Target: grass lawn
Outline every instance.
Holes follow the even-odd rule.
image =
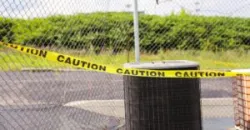
[[[151,54],[141,54],[141,62],[153,61],[170,60],[191,60],[200,63],[201,69],[222,69],[245,68],[250,68],[250,53],[241,53],[237,51],[231,51],[216,53],[205,51],[180,51],[176,50],[176,51],[161,52],[155,55]],[[7,71],[11,70],[12,71],[19,70],[23,68],[70,68],[72,67],[63,64],[52,62],[42,59],[24,54],[5,48],[0,48],[0,71]],[[117,66],[121,67],[125,63],[130,62],[134,62],[134,53],[130,52],[129,56],[126,52],[115,55],[107,52],[100,55],[93,54],[87,53],[89,54],[77,54],[74,52],[67,51],[66,53],[62,52],[63,54],[67,54],[82,58],[87,61],[104,64]]]

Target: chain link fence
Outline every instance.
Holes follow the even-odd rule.
[[[4,47],[0,46],[0,129],[67,129],[110,130],[114,127],[122,129],[124,125],[123,86],[122,76],[86,71],[26,55]],[[116,66],[121,66],[125,63],[134,61],[133,0],[124,0],[120,1],[108,0],[2,0],[0,10],[0,41],[44,49],[83,58],[87,61]],[[191,1],[179,0],[159,0],[158,4],[153,0],[139,0],[139,20],[140,54],[141,62],[148,61],[175,60],[190,60],[199,62],[202,69],[224,69],[249,68],[249,45],[250,37],[249,30],[250,19],[248,19],[250,0],[231,1],[225,0],[214,1],[202,0]],[[234,126],[233,113],[232,87],[233,79],[229,78],[222,78],[218,79],[201,79],[203,122],[205,129],[224,129]]]

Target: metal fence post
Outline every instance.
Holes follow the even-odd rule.
[[[124,76],[124,100],[125,110],[126,130],[202,130],[201,114],[200,93],[200,79],[178,78],[154,78],[146,77]],[[189,61],[168,61],[164,62],[140,63],[132,63],[124,64],[125,68],[149,69],[158,70],[194,70],[199,69],[199,65],[197,63]]]
[[[139,20],[138,16],[139,18],[138,13],[138,0],[134,0],[134,14],[133,12],[134,16],[134,34],[135,50],[135,61],[138,62],[140,61],[140,52],[139,43],[140,45],[139,40]]]

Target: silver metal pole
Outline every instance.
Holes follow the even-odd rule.
[[[140,52],[139,43],[140,45],[139,40],[139,25],[138,10],[138,0],[134,0],[134,36],[135,42],[134,40],[135,44],[135,61],[139,63],[140,61]]]

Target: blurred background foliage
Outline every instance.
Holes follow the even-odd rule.
[[[128,13],[111,12],[109,13],[96,13],[88,14],[64,15],[52,16],[45,18],[23,19],[16,19],[0,18],[0,40],[8,42],[39,47],[50,47],[80,50],[86,52],[93,51],[97,54],[107,51],[112,51],[112,54],[116,54],[125,51],[129,51],[133,49],[133,19],[132,14]],[[238,49],[245,50],[249,49],[250,41],[250,19],[239,18],[219,17],[192,16],[183,11],[181,13],[168,16],[140,15],[140,41],[141,51],[145,53],[151,53],[156,54],[161,51],[174,50],[205,50],[217,52],[218,51],[233,50]]]

